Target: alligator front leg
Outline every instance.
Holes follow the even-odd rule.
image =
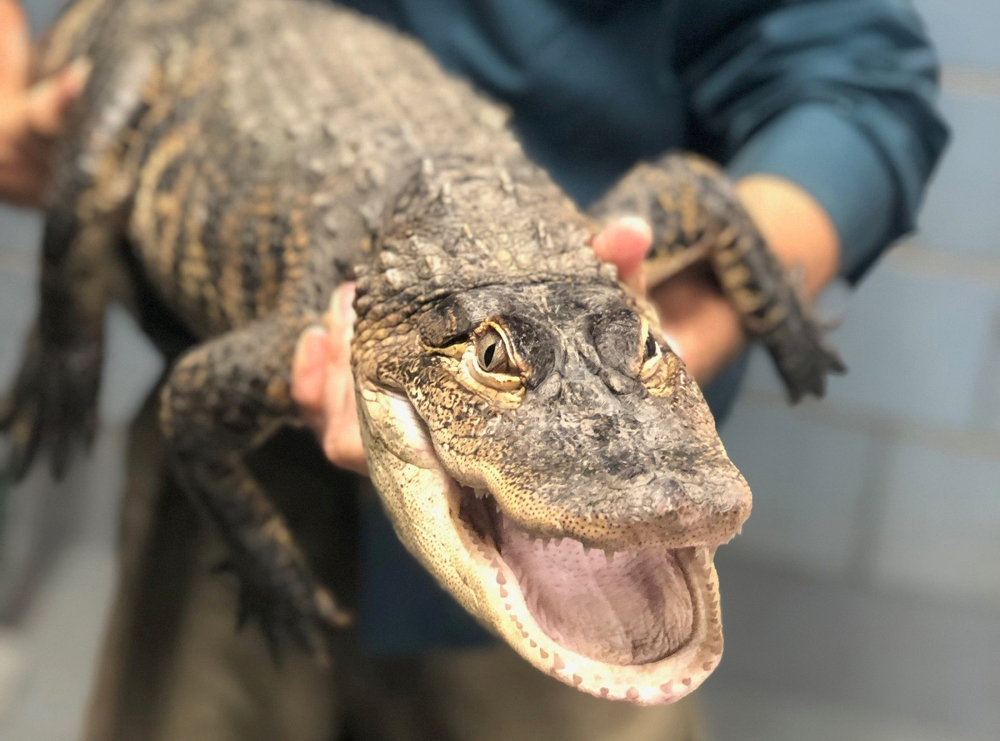
[[[177,475],[183,486],[215,525],[232,554],[226,566],[240,577],[240,625],[250,616],[259,621],[275,653],[288,637],[321,656],[325,654],[327,630],[348,625],[349,616],[317,580],[282,517],[244,464],[245,454],[263,441],[278,425],[293,418],[294,410],[289,395],[289,369],[298,329],[276,320],[257,323],[199,346],[180,359],[163,390],[161,414],[165,435],[171,441]]]
[[[763,343],[771,354],[793,403],[806,394],[824,395],[826,373],[841,373],[846,370],[836,351],[824,340],[822,327],[811,315],[808,308],[744,208],[729,181],[721,170],[706,160],[691,155],[669,154],[654,162],[639,164],[590,210],[599,219],[632,213],[646,218],[653,227],[654,243],[645,268],[650,285],[657,285],[695,262],[708,259],[723,291],[740,314],[747,334]]]
[[[0,431],[6,433],[10,443],[9,473],[15,482],[25,475],[39,450],[49,450],[51,472],[57,480],[64,476],[76,447],[89,448],[95,434],[97,401],[103,356],[104,313],[109,265],[101,263],[102,255],[118,236],[105,219],[96,219],[78,229],[76,219],[59,209],[50,213],[44,238],[40,314],[29,336],[21,368],[12,389],[0,402]]]

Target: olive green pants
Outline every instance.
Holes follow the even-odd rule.
[[[221,542],[207,531],[165,470],[163,441],[156,425],[155,405],[149,401],[131,431],[123,522],[121,585],[112,612],[84,736],[87,741],[335,741],[339,739],[399,741],[523,741],[527,740],[694,741],[700,738],[696,708],[690,699],[671,706],[643,708],[597,699],[570,688],[531,667],[506,646],[432,652],[418,658],[388,660],[364,656],[350,631],[336,637],[329,667],[323,667],[299,650],[285,650],[279,665],[274,662],[260,631],[254,626],[235,631],[236,587],[233,578],[214,571],[225,555]],[[288,431],[269,443],[251,462],[256,474],[279,504],[320,573],[348,603],[352,600],[357,526],[356,493],[359,481],[329,466],[305,433]]]

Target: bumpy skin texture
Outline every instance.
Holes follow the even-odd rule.
[[[537,666],[590,693],[640,703],[671,702],[695,688],[715,667],[723,650],[713,549],[733,537],[750,512],[750,491],[724,452],[702,394],[658,333],[655,312],[624,290],[588,247],[594,226],[526,156],[506,125],[505,111],[444,74],[420,45],[350,11],[286,0],[78,0],[49,33],[41,73],[86,53],[95,66],[64,143],[44,239],[41,313],[24,366],[0,419],[12,443],[15,474],[23,474],[40,448],[49,450],[56,475],[63,473],[75,445],[91,440],[101,360],[104,306],[119,285],[113,267],[124,257],[201,342],[177,361],[163,390],[162,417],[182,482],[226,539],[242,588],[243,614],[258,619],[276,646],[289,636],[321,654],[327,630],[349,619],[315,577],[282,518],[246,469],[243,457],[279,426],[299,421],[288,391],[292,353],[302,329],[321,321],[334,288],[345,279],[358,278],[353,358],[362,430],[373,478],[402,541],[457,599]],[[823,366],[836,366],[719,174],[677,157],[638,167],[596,210],[601,215],[636,209],[656,225],[659,252],[709,257],[742,312],[776,355],[793,394],[821,390]]]
[[[689,155],[669,154],[657,161],[637,166],[591,209],[598,217],[632,213],[644,217],[653,226],[654,244],[647,266],[648,279],[653,286],[694,262],[708,259],[721,288],[740,314],[747,335],[762,342],[771,355],[793,403],[807,395],[824,396],[826,375],[847,371],[836,350],[825,341],[823,329],[811,315],[751,219],[720,169],[708,160]]]

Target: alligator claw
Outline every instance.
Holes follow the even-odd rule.
[[[773,338],[767,345],[786,388],[790,401],[796,404],[804,395],[824,396],[826,388],[826,374],[844,374],[847,369],[836,349],[826,342],[820,324],[807,319],[795,332],[781,332],[780,338]]]
[[[345,627],[351,623],[352,615],[338,607],[328,590],[314,582],[308,575],[300,573],[282,583],[275,583],[260,579],[249,569],[241,567],[238,559],[228,558],[213,569],[214,573],[233,573],[239,581],[237,626],[240,630],[250,622],[256,622],[262,630],[275,663],[280,666],[282,652],[289,641],[293,642],[314,656],[322,663],[328,663],[329,637],[334,629]]]
[[[7,473],[15,483],[26,475],[39,451],[45,447],[51,454],[50,466],[53,475],[58,481],[65,475],[78,444],[87,450],[92,443],[96,427],[96,405],[100,379],[102,354],[100,342],[69,348],[53,347],[42,342],[36,329],[29,340],[23,364],[12,389],[0,403],[0,432],[5,433],[11,448],[7,463]]]

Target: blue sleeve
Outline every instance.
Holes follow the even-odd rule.
[[[693,127],[716,144],[714,154],[727,163],[731,176],[765,172],[784,177],[802,186],[824,206],[838,230],[842,251],[842,274],[853,282],[858,279],[886,245],[912,229],[927,181],[948,139],[947,129],[936,109],[938,64],[918,16],[906,0],[800,0],[742,22],[692,61],[682,73],[692,107]]]

